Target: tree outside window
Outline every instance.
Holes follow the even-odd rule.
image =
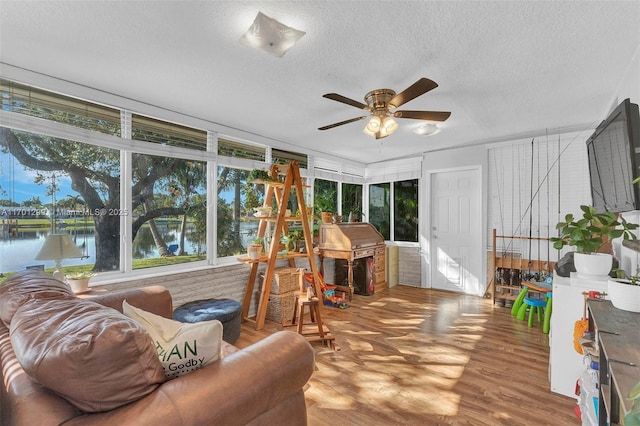
[[[205,259],[206,254],[206,219],[205,208],[206,188],[206,166],[203,162],[166,157],[137,154],[133,154],[132,204],[133,216],[132,228],[133,242],[133,268],[136,269]],[[140,262],[139,260],[157,258],[154,262]]]
[[[342,183],[342,210],[343,220],[348,221],[362,221],[363,212],[362,207],[363,186],[359,184],[346,183]]]
[[[27,132],[22,132],[6,128],[0,128],[0,147],[7,162],[13,163],[12,189],[18,184],[17,190],[5,190],[5,198],[1,201],[3,205],[11,205],[12,209],[0,208],[0,215],[10,221],[15,212],[28,213],[21,215],[18,229],[32,229],[31,233],[20,235],[23,241],[37,239],[27,258],[32,259],[48,232],[67,232],[94,262],[93,269],[97,271],[119,270],[120,238],[120,217],[130,212],[122,210],[120,204],[120,151]],[[30,192],[31,199],[24,199],[24,192]],[[1,257],[8,258],[13,252],[8,251]],[[41,201],[41,197],[46,200],[50,197],[51,202]]]
[[[383,236],[385,240],[390,240],[390,183],[380,183],[378,184],[373,184],[369,186],[369,222],[376,227]]]
[[[412,180],[400,181],[394,182],[394,225],[393,229],[394,237],[394,241],[399,241],[418,242],[418,179]]]
[[[314,184],[314,213],[318,216],[323,212],[337,213],[338,200],[337,195],[337,182],[320,179],[315,179]]]
[[[254,184],[251,171],[228,167],[220,166],[218,170],[217,205],[217,257],[226,257],[240,254],[245,251],[250,242],[257,236],[259,222],[246,219],[252,215],[255,207],[262,206],[264,200],[265,188],[264,184]]]

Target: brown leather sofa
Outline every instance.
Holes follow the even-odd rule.
[[[0,425],[68,425],[83,424],[138,425],[307,425],[307,418],[303,387],[311,376],[314,366],[314,351],[305,339],[296,333],[285,331],[278,332],[242,350],[223,341],[223,358],[203,368],[160,384],[150,393],[135,401],[108,411],[89,413],[81,411],[54,392],[38,383],[25,373],[17,359],[9,332],[10,323],[5,323],[7,308],[5,304],[0,315],[0,348],[1,374]],[[91,297],[91,301],[121,311],[124,298],[132,305],[168,318],[172,317],[172,299],[167,289],[155,286]],[[11,277],[5,283],[41,286],[53,280],[39,272],[24,272]],[[8,296],[2,292],[4,286],[0,283],[0,299]]]

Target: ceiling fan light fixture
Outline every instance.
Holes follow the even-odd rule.
[[[296,29],[283,24],[278,21],[267,16],[259,11],[253,23],[244,35],[240,38],[240,42],[245,45],[261,50],[277,57],[282,57],[289,49],[293,47],[300,38],[307,33]]]
[[[383,119],[382,124],[380,130],[380,132],[383,137],[391,134],[398,128],[398,124],[397,123],[392,117],[388,116]]]
[[[381,122],[382,122],[379,116],[375,115],[377,116],[372,116],[368,123],[366,127],[366,130],[371,133],[374,134],[380,130]]]
[[[433,135],[439,133],[441,129],[440,128],[437,124],[433,123],[426,123],[414,129],[414,133],[419,134],[417,135],[428,136]]]

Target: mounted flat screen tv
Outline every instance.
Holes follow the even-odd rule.
[[[600,212],[608,211],[617,213],[640,209],[640,185],[631,183],[640,175],[640,117],[638,105],[631,103],[629,99],[625,99],[597,128],[587,141],[588,156],[592,199],[592,205]]]

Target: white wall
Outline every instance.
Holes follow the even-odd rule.
[[[614,108],[624,99],[630,98],[633,103],[640,104],[640,45],[639,45],[625,75],[621,80],[617,92],[611,102],[610,110]],[[614,243],[614,248],[616,255],[620,262],[620,267],[625,270],[628,274],[636,274],[637,269],[640,265],[640,253],[622,246]],[[624,213],[625,220],[635,223],[640,223],[640,211]],[[640,235],[640,232],[635,233]]]
[[[591,204],[590,181],[587,164],[588,158],[585,142],[592,133],[594,129],[586,129],[585,131],[560,134],[524,140],[516,140],[488,146],[488,179],[487,196],[488,200],[487,227],[486,233],[490,236],[495,228],[497,235],[509,236],[549,238],[558,235],[554,225],[568,213],[581,214],[578,206]],[[523,258],[556,261],[558,253],[547,244],[530,244],[526,241],[510,239],[499,239],[497,249],[521,253]],[[493,244],[488,240],[488,248]]]
[[[604,113],[605,116],[625,99],[630,98],[632,103],[640,104],[640,44],[639,44],[633,57],[631,58],[630,63],[624,76],[622,76],[617,89],[608,108]]]

